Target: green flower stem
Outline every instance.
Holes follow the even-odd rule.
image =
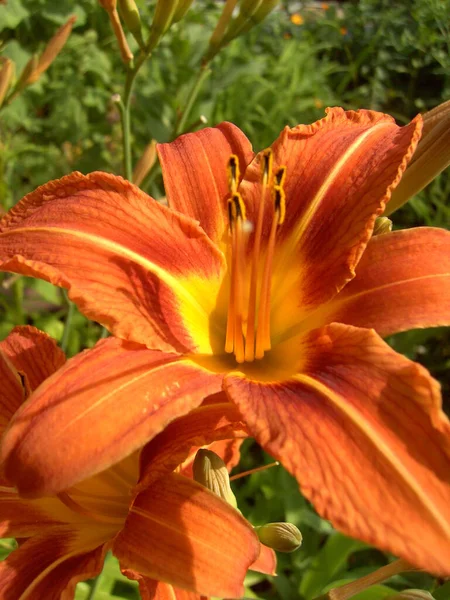
[[[93,582],[90,590],[86,600],[94,600],[95,598],[96,592],[98,589],[99,584],[101,576],[100,574]]]
[[[207,64],[202,64],[202,65],[194,81],[190,90],[187,103],[184,109],[181,113],[175,125],[174,129],[173,138],[174,138],[183,133],[188,118],[199,93],[204,82],[210,74],[211,70]]]
[[[130,127],[130,106],[131,96],[137,74],[147,58],[151,55],[149,50],[141,51],[136,60],[131,62],[128,66],[123,96],[117,103],[120,112],[123,136],[124,173],[126,179],[131,181],[133,169],[132,164],[131,142]]]
[[[61,347],[65,354],[67,351],[70,336],[70,332],[75,311],[75,304],[70,301],[66,293],[64,293],[65,298],[68,305],[64,329],[63,334],[61,340]]]
[[[18,277],[13,284],[13,289],[14,303],[16,314],[16,318],[17,324],[25,324],[25,316],[23,308],[24,281],[24,277]]]

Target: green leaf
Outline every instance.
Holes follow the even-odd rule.
[[[0,5],[0,31],[8,28],[10,29],[14,29],[27,17],[29,13],[27,9],[25,9],[20,0],[8,0],[7,5]]]
[[[447,581],[446,583],[437,589],[433,592],[433,597],[437,600],[448,600],[450,597],[450,581]]]
[[[319,595],[328,584],[334,581],[336,577],[346,566],[348,558],[355,552],[363,549],[367,547],[365,543],[345,536],[339,533],[335,533],[328,538],[326,543],[316,556],[309,567],[305,572],[300,585],[299,592],[308,600],[309,600]]]

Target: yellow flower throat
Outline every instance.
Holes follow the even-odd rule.
[[[237,155],[231,155],[228,164],[228,174],[230,194],[228,201],[228,212],[231,243],[230,272],[230,286],[225,347],[226,353],[234,353],[237,362],[241,363],[263,358],[265,352],[271,349],[270,314],[270,307],[273,261],[277,229],[283,223],[285,215],[285,193],[283,187],[286,175],[286,167],[282,166],[273,174],[272,169],[273,156],[270,148],[262,153],[261,170],[261,198],[258,206],[251,259],[250,280],[246,282],[246,239],[245,234],[246,212],[245,205],[241,195],[238,191],[239,179],[239,163]],[[266,244],[262,277],[258,277],[258,268],[262,259],[262,251],[261,247],[264,209],[268,196],[272,196],[274,211],[269,237]],[[248,290],[248,303],[245,307],[244,299]]]

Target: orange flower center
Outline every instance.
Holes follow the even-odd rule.
[[[281,167],[272,175],[272,151],[268,148],[263,154],[261,170],[261,182],[262,186],[261,197],[257,211],[250,270],[246,269],[246,211],[244,202],[238,190],[239,174],[238,156],[234,155],[230,157],[228,167],[230,194],[228,209],[231,244],[230,267],[230,289],[225,346],[225,352],[234,354],[238,363],[249,362],[263,358],[265,353],[271,349],[270,312],[273,260],[278,227],[283,223],[285,214],[285,195],[283,187],[286,174],[286,167]],[[264,206],[269,195],[272,196],[274,209],[269,236],[265,246],[265,253],[262,252],[262,238]],[[263,262],[262,275],[258,277],[262,260]]]

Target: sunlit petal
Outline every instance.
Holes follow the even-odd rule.
[[[203,306],[204,290],[208,286],[210,303],[220,285],[223,257],[212,242],[194,221],[157,203],[138,188],[118,177],[104,173],[93,173],[87,176],[75,173],[47,184],[24,198],[0,222],[0,269],[39,277],[69,289],[69,296],[88,317],[103,324],[119,337],[165,351],[195,349],[201,344],[196,338],[198,328],[208,330],[208,307]]]
[[[312,501],[318,512],[345,533],[389,551],[428,571],[444,575],[450,575],[450,423],[441,409],[439,386],[422,367],[395,353],[372,331],[336,324],[312,333],[298,350],[305,354],[306,367],[302,372],[283,383],[262,383],[247,380],[237,373],[226,378],[225,389],[242,412],[259,443],[284,464],[297,478],[306,497]]]
[[[240,597],[243,592],[243,581],[247,570],[259,555],[259,542],[252,528],[239,512],[201,485],[180,475],[172,474],[159,480],[147,490],[138,495],[123,529],[114,542],[113,549],[123,568],[133,568],[143,575],[170,583],[176,586],[206,595],[234,598]],[[146,543],[151,538],[152,544]]]
[[[149,350],[142,346],[110,338],[98,343],[94,349],[83,352],[69,361],[54,375],[46,380],[15,415],[2,443],[2,455],[5,462],[5,474],[22,493],[33,494],[56,493],[108,467],[140,447],[165,427],[169,422],[199,405],[205,396],[220,390],[221,378],[176,355]]]
[[[251,144],[242,131],[231,123],[223,123],[215,128],[206,128],[193,134],[182,135],[171,143],[157,145],[164,178],[165,189],[170,207],[198,221],[206,232],[216,243],[220,243],[227,224],[226,202],[229,192],[228,183],[227,164],[231,154],[237,155],[243,170],[253,157]]]

